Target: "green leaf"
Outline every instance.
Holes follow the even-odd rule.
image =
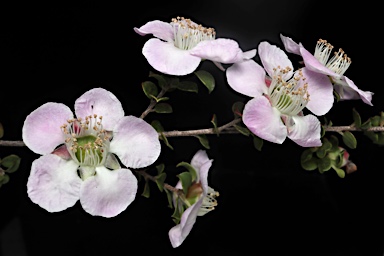
[[[217,119],[215,114],[214,114],[211,120],[212,125],[213,123],[215,133],[216,133],[218,137],[219,135],[219,133],[217,125]]]
[[[186,168],[189,172],[191,176],[191,182],[192,182],[196,181],[197,177],[197,173],[194,167],[190,164],[186,162],[181,162],[176,166],[179,167],[181,166]]]
[[[167,196],[168,203],[168,207],[172,209],[173,207],[173,192],[168,190],[169,189],[165,189]]]
[[[210,147],[208,139],[206,135],[204,134],[200,135],[194,136],[199,139],[199,141],[204,148],[209,149],[210,149]]]
[[[242,134],[246,136],[249,136],[251,133],[248,128],[240,126],[241,125],[234,125],[234,128]]]
[[[153,82],[149,81],[146,81],[142,83],[142,88],[146,96],[150,99],[157,96],[158,95],[158,91],[157,87]]]
[[[164,186],[164,182],[166,178],[166,172],[165,174],[164,172],[156,176],[155,177],[156,180],[155,180],[158,187],[161,192],[163,192]]]
[[[357,145],[357,142],[355,136],[349,131],[345,131],[343,134],[342,138],[345,145],[352,149],[355,149]]]
[[[177,176],[180,180],[182,185],[183,191],[184,194],[186,195],[188,191],[188,190],[192,183],[192,179],[191,174],[190,172],[183,172],[177,175]]]
[[[334,171],[335,170],[337,174],[340,178],[344,178],[345,176],[345,174],[344,170],[333,166]]]
[[[262,139],[255,135],[253,135],[253,144],[255,148],[259,151],[261,151],[263,144],[263,139]]]
[[[19,167],[21,159],[19,156],[12,154],[8,156],[3,158],[1,161],[1,165],[7,168],[4,170],[8,173],[12,173],[16,171]]]
[[[151,197],[150,196],[150,188],[149,184],[147,180],[145,180],[145,183],[143,191],[141,195],[147,198]]]
[[[190,92],[194,92],[197,93],[198,91],[198,87],[196,83],[189,81],[184,81],[177,84],[177,89],[184,91]]]
[[[235,117],[236,118],[240,117],[241,119],[243,111],[245,104],[242,102],[235,102],[232,106],[232,112],[234,113]]]
[[[164,167],[164,164],[160,164],[156,166],[157,173],[158,175],[162,173],[163,173],[165,165]]]
[[[163,140],[167,147],[168,147],[173,150],[175,149],[170,145],[170,143],[168,141],[167,137],[162,133],[161,134],[160,139]]]
[[[379,116],[375,116],[371,118],[371,122],[372,126],[378,126],[380,125],[381,117]]]
[[[0,140],[4,135],[4,129],[2,123],[0,123]]]
[[[372,131],[364,131],[364,135],[365,135],[374,143],[378,143],[378,134]]]
[[[372,119],[369,119],[363,123],[360,128],[364,130],[368,129],[372,127],[371,120]]]
[[[357,128],[360,128],[361,126],[361,118],[358,112],[357,112],[355,108],[353,108],[353,117],[354,123]]]
[[[154,109],[156,113],[172,113],[173,111],[173,110],[170,104],[166,103],[159,103],[157,104],[156,104]]]
[[[215,80],[213,76],[208,72],[203,70],[200,70],[193,73],[199,78],[199,79],[206,87],[207,88],[209,93],[210,93],[214,90],[215,86]]]
[[[159,133],[163,132],[164,130],[163,126],[161,125],[160,121],[156,120],[155,120],[151,122],[151,126]]]
[[[9,175],[5,174],[3,175],[1,175],[0,178],[0,188],[1,186],[2,185],[8,183],[10,178]]]
[[[326,157],[323,158],[318,160],[317,165],[320,172],[321,173],[322,173],[329,170],[332,166],[332,163],[330,158]]]
[[[313,152],[309,149],[307,149],[303,151],[301,155],[301,162],[305,162],[310,160],[313,156]]]
[[[153,97],[156,101],[157,102],[165,101],[169,100],[169,97],[165,97],[157,98]]]
[[[311,159],[305,161],[301,161],[301,165],[304,170],[311,171],[317,169],[317,161],[319,161],[315,158],[311,158]]]
[[[157,80],[160,87],[160,88],[165,89],[167,89],[168,85],[167,81],[163,75],[159,75],[152,72],[151,71],[149,77],[152,77],[156,79]]]

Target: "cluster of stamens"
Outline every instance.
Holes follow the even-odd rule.
[[[219,196],[219,192],[218,192],[214,190],[210,187],[208,187],[208,191],[207,194],[203,199],[202,205],[201,206],[198,212],[198,216],[202,216],[211,211],[215,209],[215,208],[218,204],[216,198],[217,197]]]
[[[328,68],[336,73],[342,76],[349,67],[351,63],[351,60],[347,55],[341,48],[336,52],[334,52],[334,56],[330,59],[329,58],[333,49],[333,46],[325,40],[321,39],[319,39],[316,45],[315,53],[314,55],[317,60],[318,60]]]
[[[66,138],[65,143],[73,159],[81,165],[86,166],[96,166],[102,164],[104,160],[109,147],[110,136],[107,131],[103,129],[102,122],[102,116],[98,117],[95,113],[93,116],[88,116],[84,119],[78,118],[67,120],[67,123],[60,127]]]
[[[274,69],[274,74],[269,89],[269,99],[272,105],[278,109],[282,114],[293,116],[297,115],[307,104],[309,101],[308,84],[304,81],[306,80],[302,73],[301,69],[297,71],[293,77],[287,81],[282,77],[292,70],[288,67],[284,68],[278,67]]]
[[[171,26],[172,25],[174,29],[174,43],[176,47],[183,50],[187,50],[191,49],[196,46],[199,42],[207,40],[211,40],[215,39],[216,31],[212,28],[207,28],[197,24],[193,22],[189,19],[182,17],[172,18]]]

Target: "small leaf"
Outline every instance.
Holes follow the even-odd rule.
[[[5,174],[3,175],[1,175],[0,178],[0,188],[1,186],[2,185],[8,183],[10,178],[9,175]]]
[[[158,175],[162,173],[163,173],[164,169],[164,164],[160,164],[156,166],[157,173]]]
[[[241,119],[243,111],[245,104],[242,102],[235,102],[232,106],[232,112],[234,113],[235,117],[236,118],[240,117]]]
[[[304,170],[311,171],[317,169],[317,161],[319,161],[315,158],[311,158],[311,159],[305,161],[301,161],[301,165]]]
[[[301,162],[309,161],[313,156],[313,152],[309,149],[307,149],[303,151],[301,155]]]
[[[157,102],[165,101],[169,100],[169,97],[165,97],[157,98],[153,97],[156,101]]]
[[[209,141],[208,140],[206,135],[204,134],[200,135],[194,136],[199,139],[199,141],[204,148],[209,149],[210,149]]]
[[[209,93],[210,93],[214,90],[215,86],[215,80],[213,76],[208,72],[203,70],[200,70],[193,73],[199,78],[199,79],[206,87],[207,88]]]
[[[159,103],[157,104],[156,104],[154,109],[156,113],[172,113],[173,111],[173,110],[170,104],[166,103]]]
[[[357,128],[360,128],[361,126],[361,118],[358,112],[357,112],[355,108],[353,108],[353,117],[354,123]]]
[[[164,130],[163,126],[161,125],[160,121],[156,120],[155,120],[151,122],[151,126],[159,133],[163,132]]]
[[[217,119],[215,114],[214,114],[211,120],[212,125],[213,123],[215,133],[219,136],[219,132],[217,126]]]
[[[150,187],[148,182],[146,179],[143,191],[141,195],[147,198],[151,197],[150,196]]]
[[[172,209],[173,207],[173,192],[167,189],[165,189],[167,196],[168,203],[168,207]]]
[[[192,182],[196,181],[197,177],[197,173],[194,167],[190,164],[186,162],[181,162],[176,166],[179,167],[181,166],[184,167],[188,170],[191,175],[191,180]]]
[[[330,158],[326,157],[323,158],[319,160],[318,159],[317,165],[320,172],[322,173],[329,170],[332,166],[332,163]]]
[[[168,85],[166,78],[162,75],[159,75],[152,72],[151,71],[149,77],[152,77],[156,79],[157,80],[160,87],[160,88],[165,89],[167,89]]]
[[[242,134],[246,136],[249,136],[251,133],[248,128],[237,125],[234,125],[234,128]]]
[[[355,136],[349,131],[345,131],[343,134],[342,138],[344,143],[345,143],[345,145],[352,149],[355,149],[357,145],[357,142]]]
[[[255,148],[259,151],[261,151],[263,144],[263,139],[259,138],[258,136],[254,135],[253,138],[253,144]]]
[[[162,173],[158,175],[154,178],[157,180],[155,180],[158,187],[161,192],[163,192],[164,186],[164,182],[166,178],[166,173]]]
[[[188,190],[192,183],[192,179],[191,174],[190,172],[183,172],[177,175],[177,178],[178,176],[180,180],[182,185],[183,191],[184,194],[186,195],[188,191]]]
[[[190,92],[194,92],[197,93],[198,91],[198,87],[196,83],[189,81],[184,81],[177,84],[177,89],[184,91]]]
[[[369,119],[363,123],[360,128],[364,130],[368,129],[372,127],[371,120],[372,119]]]
[[[168,147],[173,150],[175,149],[172,147],[168,141],[168,140],[164,134],[162,132],[160,138],[162,140],[163,140],[167,147]]]
[[[142,88],[146,96],[150,99],[157,96],[158,95],[158,91],[157,87],[153,82],[149,81],[146,81],[142,83]]]
[[[7,168],[5,171],[8,173],[12,173],[16,171],[19,167],[21,159],[19,156],[13,154],[3,158],[1,161],[1,165]]]
[[[344,178],[345,177],[345,173],[344,170],[336,167],[334,167],[332,168],[336,171],[337,175],[341,178]]]

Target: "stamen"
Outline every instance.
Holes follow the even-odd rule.
[[[202,216],[211,211],[215,209],[215,208],[218,204],[216,198],[217,197],[219,196],[219,192],[218,192],[214,190],[210,187],[208,187],[208,191],[206,196],[203,198],[203,202],[198,212],[198,216]]]
[[[199,25],[190,20],[183,17],[172,18],[171,26],[172,25],[174,29],[174,45],[178,48],[184,50],[189,50],[196,46],[196,45],[202,41],[209,40],[215,40],[216,31],[212,28],[206,28],[201,25]]]

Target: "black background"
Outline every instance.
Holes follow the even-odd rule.
[[[32,161],[39,157],[26,148],[0,148],[1,157],[13,153],[22,157],[20,169],[11,175],[11,181],[0,189],[2,228],[15,215],[21,220],[28,255],[150,255],[157,253],[164,255],[282,255],[352,255],[383,256],[383,209],[384,193],[382,163],[383,148],[373,144],[365,137],[356,132],[358,148],[350,151],[352,161],[357,165],[358,171],[341,179],[332,170],[324,174],[304,171],[300,166],[300,155],[303,149],[289,140],[280,145],[265,142],[261,152],[254,149],[251,139],[241,135],[209,136],[211,148],[207,153],[214,161],[209,176],[210,185],[221,193],[217,209],[198,219],[191,233],[179,248],[172,248],[168,238],[168,231],[173,225],[165,194],[152,185],[150,199],[140,196],[143,187],[141,182],[136,200],[122,214],[110,219],[91,216],[83,211],[80,204],[59,213],[49,213],[30,201],[26,192],[26,183]],[[75,100],[86,91],[95,87],[102,87],[114,93],[122,102],[126,113],[139,116],[149,103],[141,89],[141,83],[146,80],[151,69],[140,50],[148,37],[139,36],[132,29],[155,19],[170,21],[173,17],[182,16],[216,29],[217,37],[234,38],[244,51],[256,48],[260,41],[265,40],[282,47],[279,33],[289,36],[312,52],[319,37],[328,40],[337,49],[341,47],[353,61],[346,74],[360,89],[374,92],[372,107],[358,101],[338,102],[326,116],[336,125],[349,125],[352,121],[352,108],[356,108],[363,120],[380,113],[384,108],[381,68],[377,62],[382,59],[378,7],[368,2],[358,3],[335,1],[329,3],[303,0],[285,1],[247,1],[241,0],[199,1],[185,3],[180,1],[132,2],[97,1],[9,2],[0,4],[0,120],[5,130],[4,140],[21,140],[21,131],[25,116],[47,101],[60,102],[72,108]],[[159,118],[166,130],[182,130],[210,128],[213,114],[217,116],[219,126],[232,120],[231,105],[237,101],[248,101],[246,97],[236,93],[225,83],[225,75],[211,63],[205,61],[201,67],[213,73],[216,79],[216,88],[210,95],[204,86],[199,85],[199,93],[173,92],[168,94],[175,113],[165,115],[151,114],[145,119],[149,122]],[[189,162],[196,151],[203,148],[195,138],[169,138],[173,151],[162,144],[162,153],[157,163],[164,163],[168,174],[167,183],[176,184],[176,174],[184,170],[175,166],[182,161]]]

